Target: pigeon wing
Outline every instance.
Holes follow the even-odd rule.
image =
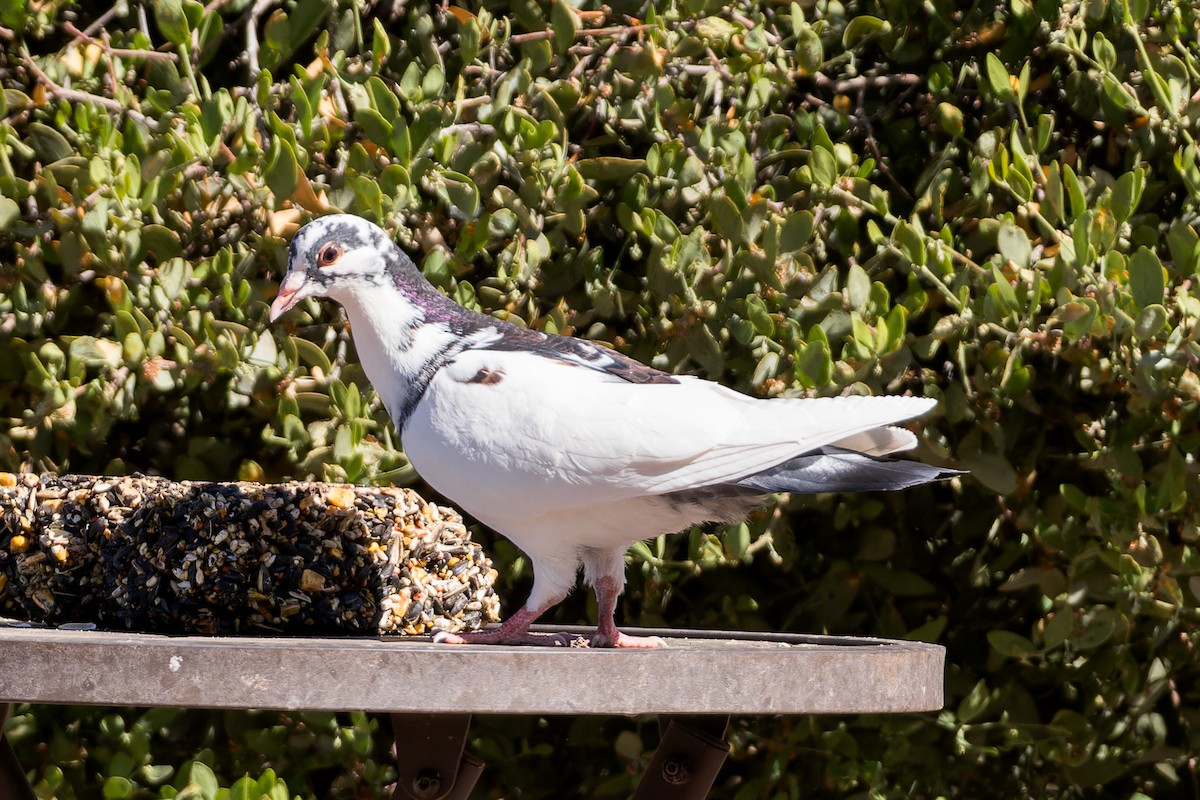
[[[852,450],[858,445],[872,454],[910,447],[912,434],[896,432],[875,436],[867,432],[926,413],[935,402],[927,398],[857,397],[798,400],[761,400],[742,395],[712,382],[683,376],[674,382],[632,384],[617,375],[526,351],[489,349],[463,352],[439,373],[417,412],[424,417],[420,430],[405,432],[420,452],[438,452],[423,439],[432,437],[467,455],[498,494],[536,490],[544,503],[565,490],[574,500],[605,501],[667,493],[733,482],[829,444]]]

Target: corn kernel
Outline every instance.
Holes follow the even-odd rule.
[[[327,495],[327,499],[330,504],[336,507],[344,509],[353,507],[355,496],[352,490],[345,488],[336,488],[329,490]]]

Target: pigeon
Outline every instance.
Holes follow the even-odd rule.
[[[465,633],[438,632],[434,640],[445,643],[564,644],[574,637],[530,632],[531,624],[571,592],[581,569],[598,602],[597,628],[586,643],[593,647],[655,647],[663,640],[619,632],[613,615],[625,582],[625,552],[635,542],[709,522],[735,522],[766,502],[772,494],[896,490],[948,477],[957,471],[884,457],[916,446],[916,435],[895,425],[933,410],[935,399],[908,396],[756,399],[700,377],[666,373],[589,340],[539,332],[464,308],[437,290],[379,226],[353,215],[337,214],[317,218],[298,231],[290,243],[287,271],[269,311],[272,323],[306,297],[328,297],[344,306],[361,364],[398,430],[406,457],[431,487],[519,547],[529,558],[535,578],[526,604],[496,627]]]

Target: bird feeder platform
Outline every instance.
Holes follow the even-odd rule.
[[[0,796],[23,800],[35,797],[2,731],[8,703],[33,703],[344,711],[363,710],[391,715],[401,747],[394,798],[407,800],[466,799],[484,765],[463,750],[472,714],[659,715],[663,736],[635,799],[698,800],[706,796],[726,756],[725,728],[731,715],[902,713],[942,709],[944,648],[933,644],[865,638],[630,628],[627,633],[664,637],[668,647],[643,650],[433,644],[427,637],[323,638],[176,637],[135,633],[0,627]],[[446,694],[445,675],[477,676],[480,691]]]

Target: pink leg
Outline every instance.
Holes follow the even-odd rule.
[[[641,637],[624,634],[617,629],[614,618],[616,605],[620,590],[617,580],[608,576],[597,578],[594,586],[598,607],[598,622],[596,634],[590,640],[590,647],[647,648],[664,647],[667,643],[660,637]]]
[[[543,613],[559,601],[555,601],[538,610],[531,610],[526,605],[502,622],[499,628],[482,631],[455,633],[436,631],[433,638],[435,643],[454,644],[489,644],[555,646],[569,646],[573,638],[570,634],[537,634],[529,632],[529,627]]]

